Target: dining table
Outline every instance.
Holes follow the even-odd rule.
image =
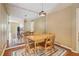
[[[44,40],[49,38],[55,35],[53,34],[34,34],[36,35],[32,35],[26,36],[26,38],[31,40],[37,43],[43,42]]]
[[[51,39],[49,38],[55,35],[56,34],[32,34],[34,35],[25,36],[25,38],[30,40],[34,41],[35,49],[36,49],[37,44],[43,42],[44,42],[45,39]],[[35,52],[36,54],[36,51]]]

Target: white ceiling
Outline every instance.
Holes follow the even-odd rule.
[[[42,4],[40,3],[11,3],[13,4],[9,3],[11,4],[6,4],[7,8],[7,10],[10,16],[15,17],[13,18],[23,19],[28,18],[26,19],[32,20],[36,18],[40,17],[38,13],[42,10]],[[43,9],[47,14],[54,11],[58,10],[64,7],[66,7],[72,4],[63,3],[65,4],[57,3],[44,3],[43,5]],[[25,16],[26,15],[28,16]]]

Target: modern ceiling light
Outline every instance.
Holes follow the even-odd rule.
[[[46,13],[43,11],[42,11],[38,14],[41,16],[46,16]]]
[[[43,11],[39,12],[39,16],[46,16],[46,12],[44,11],[43,10],[43,2],[42,4],[42,10]]]

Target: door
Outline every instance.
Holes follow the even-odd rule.
[[[79,53],[79,8],[77,8],[76,11],[76,51],[78,51]]]

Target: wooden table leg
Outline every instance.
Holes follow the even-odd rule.
[[[37,51],[36,45],[36,41],[35,43],[35,56],[37,53],[36,49]]]

